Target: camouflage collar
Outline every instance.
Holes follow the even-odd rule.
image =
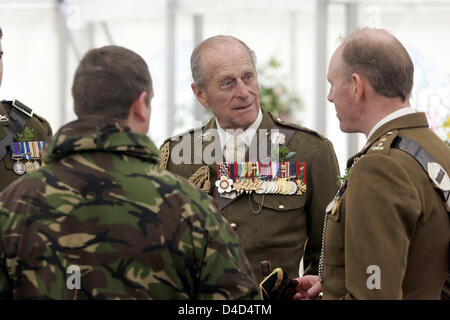
[[[43,160],[47,162],[53,161],[73,153],[97,151],[112,152],[141,158],[154,163],[159,162],[159,154],[158,150],[154,144],[145,134],[138,133],[129,128],[111,120],[92,117],[80,120],[76,120],[65,125],[59,130],[48,144],[43,156]]]

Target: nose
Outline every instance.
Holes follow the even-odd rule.
[[[236,94],[238,98],[247,99],[249,96],[249,90],[247,86],[243,81],[239,79],[237,82],[236,90],[237,90]]]
[[[332,89],[330,88],[327,98],[329,102],[330,101],[332,104],[333,102],[333,100]]]

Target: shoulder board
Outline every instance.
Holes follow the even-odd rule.
[[[33,110],[18,100],[16,99],[12,100],[14,101],[4,100],[2,100],[1,103],[10,107],[10,108],[14,108],[19,111],[28,116],[28,117],[32,117],[34,113],[33,114]]]
[[[326,139],[326,138],[317,132],[311,129],[301,126],[297,124],[284,121],[278,117],[277,117],[270,112],[268,112],[274,122],[281,126],[283,126],[288,127],[293,129],[302,131],[307,133],[312,134],[322,139]]]
[[[383,135],[370,146],[367,151],[367,154],[374,153],[378,153],[387,154],[391,148],[391,146],[394,140],[397,136],[398,134],[398,130],[392,130]]]
[[[171,150],[170,147],[170,142],[178,142],[182,137],[193,134],[195,130],[203,130],[204,126],[200,128],[193,128],[181,133],[174,136],[170,137],[165,140],[164,141],[160,148],[160,168],[165,169],[166,169]]]
[[[20,111],[26,115],[30,117],[34,116],[33,115],[33,110],[24,104],[19,101],[20,100],[14,99],[11,105],[16,109]]]
[[[206,126],[204,124],[202,127],[198,128],[192,128],[188,130],[173,136],[168,138],[165,141],[164,139],[163,145],[167,143],[168,142],[172,141],[176,142],[180,140],[179,139],[183,137],[194,133],[195,130],[204,130],[202,129]]]

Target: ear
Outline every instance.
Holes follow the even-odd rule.
[[[352,94],[353,98],[356,103],[359,103],[364,95],[365,87],[365,82],[363,78],[358,74],[353,72],[352,77]]]
[[[206,94],[205,89],[202,88],[198,86],[194,83],[193,84],[192,82],[191,87],[196,97],[200,104],[206,108],[210,108],[210,104],[208,102],[208,100]]]
[[[147,121],[147,114],[146,109],[150,107],[146,103],[147,96],[147,92],[141,92],[141,94],[136,98],[131,107],[130,113],[133,113],[133,116],[143,121]]]

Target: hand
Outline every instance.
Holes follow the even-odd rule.
[[[319,281],[318,276],[308,275],[295,279],[298,283],[296,289],[297,293],[294,295],[293,300],[318,300],[322,297],[319,295],[322,291],[321,283]]]

